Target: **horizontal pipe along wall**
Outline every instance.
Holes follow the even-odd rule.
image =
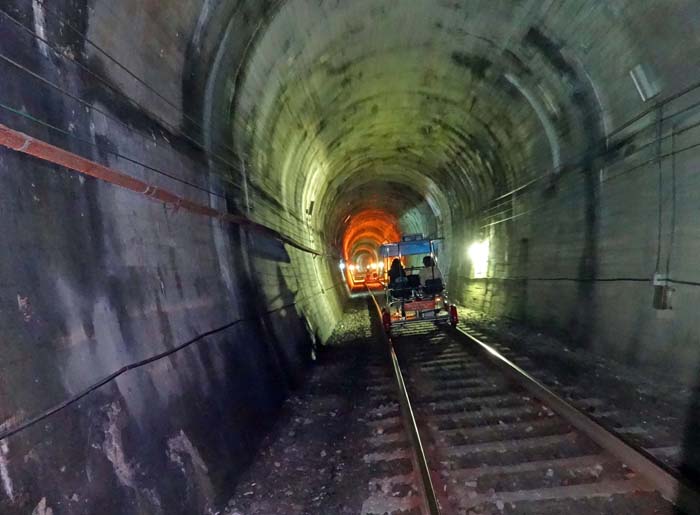
[[[156,195],[165,204],[59,165],[7,149],[0,149],[0,225],[6,244],[0,263],[0,311],[4,327],[0,381],[0,435],[60,409],[0,443],[0,512],[27,513],[42,505],[61,512],[192,513],[215,508],[225,487],[245,465],[287,391],[302,380],[314,341],[324,342],[342,310],[345,288],[339,266],[347,219],[377,209],[396,221],[400,230],[445,238],[442,262],[452,295],[466,306],[548,328],[598,353],[678,372],[691,382],[698,364],[696,233],[697,101],[693,2],[681,0],[661,4],[574,2],[549,7],[534,3],[468,1],[449,5],[428,0],[334,2],[303,0],[152,3],[135,0],[86,2],[10,0],[0,8],[0,124],[83,160],[90,171],[118,170],[135,190]],[[489,239],[487,277],[475,279],[467,248]],[[9,146],[26,152],[33,144],[21,139]]]
[[[213,181],[209,175],[222,174],[223,154],[212,171],[199,135],[182,122],[181,92],[166,85],[181,84],[185,35],[192,37],[198,7],[193,3],[179,5],[184,10],[145,14],[142,28],[153,37],[133,56],[132,6],[121,4],[116,12],[105,3],[86,10],[48,3],[10,2],[2,15],[2,124],[34,137],[32,141],[3,129],[9,147],[43,157],[39,159],[8,149],[0,150],[2,231],[7,241],[1,262],[3,337],[0,382],[0,434],[23,430],[0,441],[0,513],[29,513],[41,504],[59,514],[85,510],[92,513],[203,513],[214,506],[218,496],[248,461],[286,394],[300,382],[311,359],[311,347],[328,337],[344,301],[335,257],[311,254],[324,243],[303,238],[299,223],[268,228],[240,212],[225,180]],[[152,86],[167,102],[120,67],[121,63]],[[183,37],[171,41],[171,27]],[[170,20],[159,28],[160,15]]]

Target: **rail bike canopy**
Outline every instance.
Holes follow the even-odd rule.
[[[425,239],[420,235],[405,236],[400,242],[387,243],[380,246],[379,253],[381,258],[386,259],[398,257],[398,258],[415,255],[434,255],[435,242],[438,240]]]
[[[458,318],[456,307],[450,304],[440,275],[423,283],[419,272],[426,267],[421,263],[424,257],[429,256],[435,259],[439,252],[438,239],[427,239],[420,235],[406,235],[401,241],[382,244],[379,249],[379,257],[385,262],[384,275],[385,301],[382,318],[385,331],[391,332],[392,328],[399,328],[415,322],[433,322],[437,324],[445,324],[456,325]],[[401,260],[401,276],[390,282],[389,263],[395,259]]]

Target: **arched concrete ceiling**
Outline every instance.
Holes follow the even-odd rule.
[[[384,242],[397,241],[401,234],[397,216],[393,215],[382,209],[366,209],[347,216],[344,220],[342,248],[344,260],[349,260],[362,248],[370,246],[375,249]]]
[[[254,180],[279,193],[278,201],[289,211],[300,215],[313,210],[312,228],[337,242],[343,219],[354,210],[384,208],[399,217],[420,199],[431,207],[433,219],[443,223],[469,212],[534,175],[566,165],[604,141],[605,106],[586,53],[584,28],[572,26],[571,5],[560,16],[553,2],[401,0],[395,2],[287,0],[260,10],[241,62],[235,67],[214,70],[211,80],[230,84],[228,96],[215,107],[230,115],[229,140]],[[635,62],[635,46],[624,25],[611,23],[630,62]],[[587,9],[598,9],[602,21],[619,15],[612,6],[587,4]],[[410,201],[395,193],[400,190],[411,197]],[[574,33],[578,34],[575,45],[568,43]]]

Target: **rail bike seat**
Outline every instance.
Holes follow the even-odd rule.
[[[430,279],[426,280],[423,289],[423,293],[429,295],[434,295],[444,292],[444,287],[443,282],[441,278],[437,278],[435,279]]]
[[[406,276],[408,287],[413,288],[411,289],[416,289],[420,288],[420,276],[418,275],[409,275],[407,276]]]
[[[400,299],[408,299],[413,297],[413,293],[414,291],[412,287],[406,286],[401,286],[394,288],[390,289],[391,294],[393,298]]]
[[[402,276],[397,278],[389,284],[389,289],[392,297],[399,299],[405,299],[413,297],[413,288],[410,283],[408,276]]]

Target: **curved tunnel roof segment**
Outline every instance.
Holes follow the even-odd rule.
[[[590,17],[570,18],[571,11],[547,3],[407,0],[392,3],[368,1],[343,2],[290,0],[259,9],[241,61],[234,67],[214,67],[209,80],[228,84],[226,95],[209,97],[211,108],[230,114],[226,137],[255,179],[280,191],[280,201],[290,212],[305,213],[313,203],[313,227],[324,234],[336,231],[349,212],[338,212],[336,205],[356,203],[367,191],[352,186],[367,181],[380,184],[376,191],[392,196],[380,183],[396,183],[426,199],[443,223],[456,213],[470,212],[491,198],[520,185],[530,177],[574,163],[602,142],[605,124],[614,114],[615,106],[606,104],[605,85],[611,69],[602,67],[590,49],[602,31],[622,42],[621,71],[641,60],[641,52],[622,13],[607,4],[583,2],[603,24],[596,28],[584,24]],[[226,52],[241,52],[240,43],[231,49],[221,43],[218,62],[227,62]],[[232,10],[229,26],[240,24],[241,11]]]

